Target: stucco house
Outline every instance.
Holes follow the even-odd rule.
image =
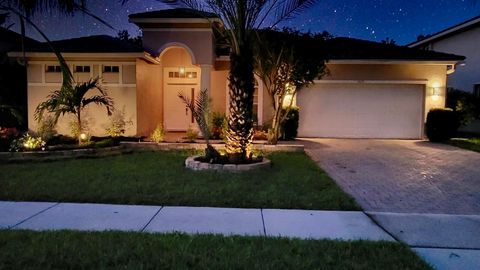
[[[181,132],[195,125],[194,120],[178,96],[179,91],[194,97],[201,89],[208,89],[211,97],[213,111],[228,113],[228,81],[229,58],[218,45],[212,28],[213,24],[222,25],[221,21],[211,14],[200,14],[184,9],[172,9],[130,15],[130,21],[143,29],[143,48],[138,48],[108,36],[94,36],[55,42],[74,72],[75,78],[80,81],[95,76],[102,76],[109,94],[114,100],[116,109],[124,109],[127,117],[133,121],[125,134],[148,136],[160,122],[170,132]],[[453,73],[458,62],[465,59],[460,56],[382,44],[373,42],[346,38],[335,38],[328,42],[329,61],[327,67],[330,73],[310,87],[300,90],[296,103],[300,108],[299,136],[311,137],[364,138],[390,138],[417,139],[423,137],[425,116],[432,107],[444,107],[447,74]],[[36,130],[36,124],[33,117],[34,109],[53,90],[60,87],[61,75],[54,56],[46,46],[28,49],[28,116],[29,128]],[[258,81],[255,94],[254,107],[258,125],[267,124],[272,114],[271,105],[262,82]],[[102,135],[108,119],[103,109],[92,107],[86,113],[92,134]],[[68,121],[66,117],[59,122],[58,132],[69,133]],[[21,52],[11,52],[10,56],[19,57]]]
[[[453,26],[432,35],[422,40],[414,42],[408,45],[410,48],[414,48],[426,50],[434,50],[440,52],[462,55],[467,59],[459,65],[454,73],[448,76],[447,86],[453,88],[473,93],[480,98],[480,50],[477,48],[480,41],[480,16],[479,16]]]

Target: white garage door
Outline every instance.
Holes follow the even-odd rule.
[[[424,90],[424,85],[369,84],[317,84],[298,92],[297,103],[301,109],[298,137],[362,138],[391,138],[414,139],[422,137]]]

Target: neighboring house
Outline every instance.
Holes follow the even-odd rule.
[[[126,116],[134,122],[127,130],[127,135],[148,135],[161,122],[167,131],[183,131],[195,126],[193,117],[178,97],[178,93],[182,92],[193,97],[202,89],[208,89],[211,97],[213,111],[228,113],[228,87],[229,57],[221,53],[225,48],[219,48],[211,25],[223,23],[210,13],[199,14],[185,9],[173,9],[131,15],[129,19],[143,30],[143,48],[138,48],[114,38],[103,36],[96,36],[60,41],[53,44],[60,49],[72,69],[77,80],[84,80],[93,76],[103,76],[109,94],[114,100],[116,109],[125,108]],[[393,138],[416,139],[423,137],[424,122],[426,115],[431,108],[445,106],[446,77],[464,57],[346,38],[336,38],[328,42],[330,60],[327,65],[330,73],[311,87],[300,90],[296,102],[300,109],[299,136],[312,137],[366,138]],[[29,62],[28,77],[29,127],[36,130],[36,122],[32,119],[35,108],[50,92],[60,87],[61,78],[54,55],[44,46],[27,52]],[[258,82],[255,93],[254,106],[257,124],[262,125],[268,123],[272,115],[271,104],[262,83]],[[92,107],[86,111],[93,134],[102,135],[108,119],[103,109]],[[61,119],[58,130],[63,133],[69,133],[68,119]],[[12,52],[11,57],[19,57],[21,52]]]
[[[453,88],[473,93],[480,98],[480,52],[478,45],[480,42],[480,16],[451,27],[430,36],[422,40],[409,44],[408,47],[429,50],[434,50],[440,52],[456,54],[465,56],[466,60],[457,66],[455,73],[448,76],[447,86]]]
[[[0,54],[8,52],[13,50],[17,50],[21,49],[22,45],[22,35],[10,30],[0,26]],[[28,37],[24,37],[23,42],[26,47],[28,47],[40,44],[41,43],[37,41]]]

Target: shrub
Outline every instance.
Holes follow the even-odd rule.
[[[0,151],[8,151],[12,142],[18,135],[19,134],[17,129],[15,128],[1,128],[0,126]]]
[[[215,112],[212,114],[211,121],[211,128],[212,126],[211,135],[212,139],[223,139],[225,136],[225,130],[227,125],[228,127],[227,119],[224,113]]]
[[[150,136],[150,139],[154,142],[159,143],[163,141],[164,141],[165,136],[165,132],[163,126],[160,122],[154,130]]]
[[[189,127],[186,132],[186,142],[195,142],[198,137],[199,133],[198,131],[193,129],[190,127]]]
[[[56,129],[56,123],[54,117],[50,115],[44,117],[39,121],[39,125],[37,129],[37,133],[44,141],[48,141],[54,137],[57,133]]]
[[[41,137],[34,137],[27,133],[25,135],[20,138],[13,140],[10,147],[10,151],[13,152],[26,151],[45,150],[46,144],[45,140],[44,142]]]
[[[125,120],[125,107],[121,110],[117,110],[113,112],[113,114],[109,117],[109,121],[110,121],[109,125],[105,130],[107,135],[111,136],[112,137],[118,137],[124,134],[126,129],[126,126],[134,123],[130,120]]]
[[[446,107],[450,108],[456,112],[458,116],[461,125],[468,125],[472,121],[480,116],[480,99],[476,97],[471,93],[456,89],[449,88],[447,92]]]
[[[290,140],[295,139],[298,133],[299,119],[299,108],[297,107],[292,107],[287,115],[285,120],[282,124],[282,138],[285,140]]]
[[[429,111],[427,116],[426,129],[426,134],[430,141],[435,142],[439,142],[448,140],[454,136],[455,136],[456,132],[460,125],[457,113],[450,109],[433,109]]]
[[[116,145],[116,143],[114,139],[110,138],[109,139],[105,139],[97,142],[95,142],[94,147],[97,148],[111,147]]]

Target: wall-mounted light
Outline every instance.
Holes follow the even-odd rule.
[[[185,67],[180,67],[179,69],[179,73],[183,75],[184,73],[185,75]]]
[[[432,100],[436,101],[440,99],[441,92],[441,88],[437,86],[433,86],[435,87],[432,87]]]

